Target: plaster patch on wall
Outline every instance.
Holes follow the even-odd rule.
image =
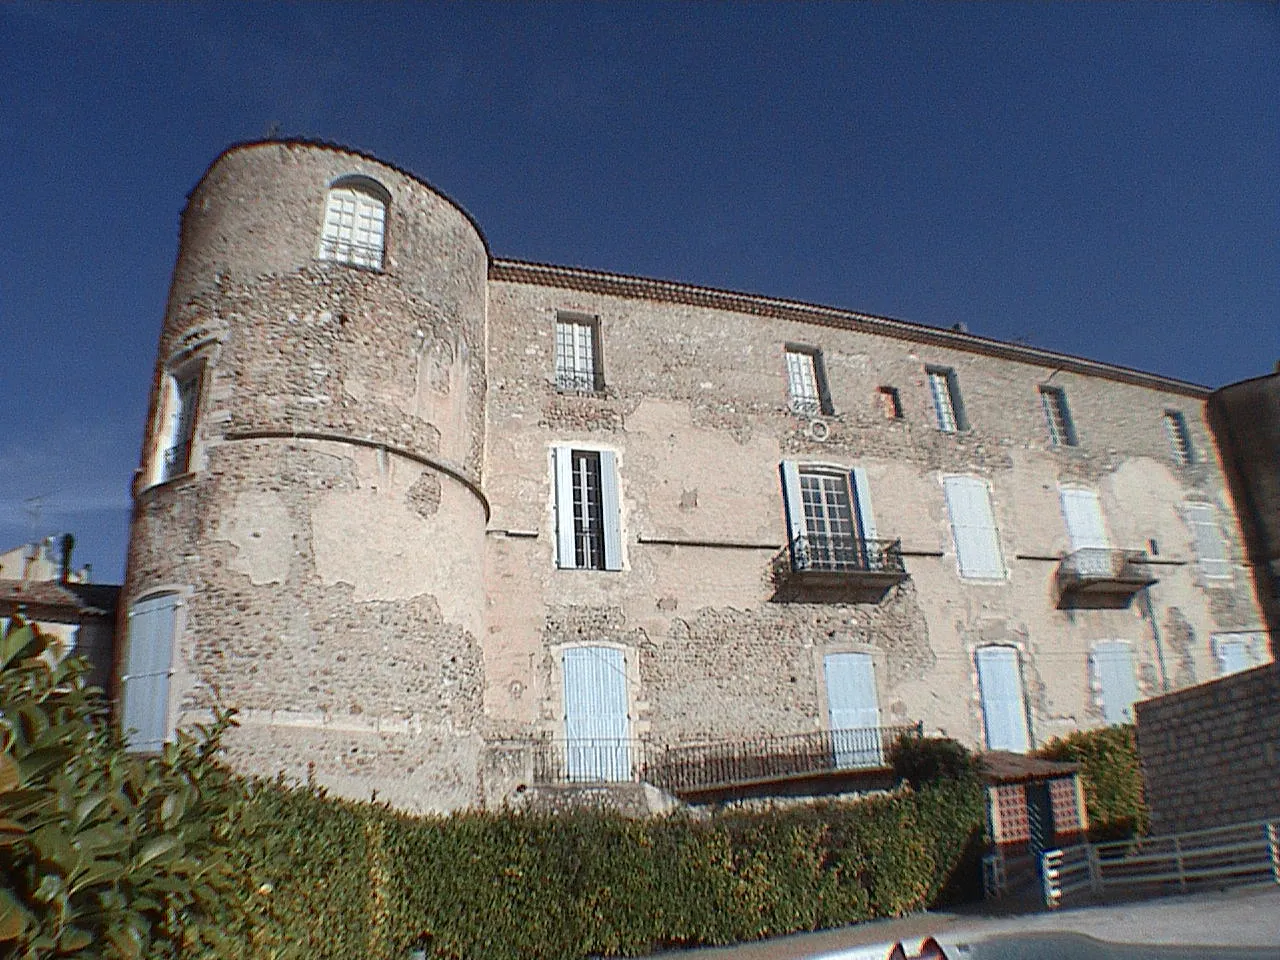
[[[235,571],[246,575],[255,586],[285,582],[295,549],[292,523],[287,506],[279,493],[264,491],[243,491],[236,496],[230,507],[222,512],[212,539],[228,542],[234,547],[230,566]]]

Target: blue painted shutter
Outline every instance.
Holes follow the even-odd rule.
[[[122,677],[122,697],[121,726],[127,737],[129,749],[136,751],[155,751],[161,748],[168,734],[168,705],[177,595],[167,594],[142,600],[130,609],[125,665]]]
[[[622,650],[603,647],[576,647],[563,650],[566,762],[569,779],[576,781],[626,781],[631,777],[625,660]]]
[[[982,480],[970,477],[948,477],[943,480],[961,577],[971,578],[1003,579],[1005,572],[987,486]]]
[[[1133,705],[1139,698],[1134,668],[1132,648],[1128,643],[1121,641],[1104,641],[1096,644],[1093,654],[1095,670],[1101,689],[1105,722],[1110,725],[1130,723],[1134,722]]]
[[[1031,747],[1017,650],[1010,647],[984,647],[978,649],[976,655],[987,749],[1025,752]]]
[[[622,556],[620,518],[620,501],[616,462],[616,455],[610,451],[600,451],[601,502],[603,529],[605,570],[622,570]]]
[[[1230,576],[1230,571],[1225,544],[1217,519],[1215,509],[1209,504],[1191,503],[1186,505],[1187,518],[1195,538],[1196,551],[1202,572],[1206,577],[1223,578]]]
[[[1104,576],[1111,571],[1109,547],[1098,496],[1094,491],[1079,489],[1060,489],[1060,501],[1072,552],[1076,554],[1076,568],[1081,574]]]
[[[832,732],[836,766],[842,768],[879,765],[884,761],[879,728],[880,720],[872,657],[865,653],[837,653],[824,656],[830,728]]]
[[[1219,665],[1220,675],[1224,676],[1250,669],[1255,665],[1252,657],[1249,643],[1247,639],[1240,637],[1217,636],[1213,638]]]
[[[865,468],[861,467],[854,467],[851,472],[851,485],[853,489],[860,534],[864,540],[874,540],[878,537],[868,479]]]
[[[788,460],[782,462],[780,468],[781,473],[789,542],[807,535],[802,494],[800,485],[798,463]]]
[[[553,461],[553,476],[555,493],[556,555],[557,566],[564,569],[576,568],[576,556],[574,530],[571,448],[565,447],[554,447],[552,451]]]

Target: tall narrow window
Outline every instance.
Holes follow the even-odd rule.
[[[377,184],[364,178],[350,178],[337,182],[328,192],[321,242],[318,255],[320,259],[381,270],[384,258],[384,237],[387,203],[384,190]]]
[[[600,360],[599,326],[597,318],[592,318],[561,314],[556,321],[555,362],[556,386],[563,391],[596,392],[603,387]]]
[[[836,767],[841,769],[882,765],[884,761],[877,693],[871,654],[865,653],[837,653],[824,656],[824,668],[833,752]]]
[[[617,782],[631,780],[630,730],[624,652],[618,648],[598,647],[567,647],[563,652],[565,759],[568,780]]]
[[[1060,502],[1072,552],[1074,569],[1082,575],[1104,576],[1112,570],[1110,544],[1105,528],[1098,494],[1091,490],[1068,488],[1060,488]]]
[[[876,529],[865,468],[856,467],[847,472],[838,468],[798,464],[794,461],[784,461],[781,466],[792,563],[798,569],[838,572],[867,569],[881,563],[882,557],[876,539]]]
[[[1209,503],[1187,503],[1185,507],[1188,524],[1193,534],[1197,556],[1202,573],[1206,578],[1225,579],[1230,577],[1230,569],[1225,542],[1219,525],[1215,508]]]
[[[172,652],[175,635],[176,611],[179,601],[178,594],[165,593],[142,600],[130,607],[123,672],[121,678],[121,726],[130,751],[151,752],[160,750],[171,733],[169,722],[169,698]]]
[[[887,419],[898,420],[903,418],[903,410],[899,390],[892,386],[880,386],[878,390],[878,397],[882,412]]]
[[[786,352],[790,405],[793,412],[804,416],[829,415],[833,410],[826,381],[821,352],[814,348],[787,344]]]
[[[960,575],[964,578],[987,579],[1004,579],[1005,572],[998,534],[993,515],[988,487],[985,482],[976,477],[944,477],[944,488],[954,539]]]
[[[557,566],[567,569],[621,570],[621,538],[615,453],[608,451],[581,450],[557,446],[553,451],[555,479],[557,535]]]
[[[1077,446],[1077,438],[1067,403],[1065,392],[1061,387],[1040,386],[1039,392],[1051,441],[1054,446]]]
[[[1164,420],[1173,458],[1178,465],[1188,465],[1194,462],[1194,453],[1184,415],[1180,411],[1172,410],[1167,410],[1164,415]]]
[[[162,401],[161,427],[157,449],[153,483],[163,483],[189,471],[191,463],[191,454],[204,364],[194,363],[166,376],[165,394]]]
[[[1132,645],[1124,641],[1102,641],[1095,645],[1092,656],[1094,671],[1100,689],[1105,722],[1109,725],[1125,724],[1134,722],[1133,705],[1139,698],[1134,666]]]
[[[1023,753],[1030,749],[1030,737],[1018,650],[1007,646],[986,646],[975,651],[987,750],[1004,750]]]
[[[940,431],[950,433],[967,430],[968,424],[960,394],[957,375],[951,368],[930,367],[926,369],[938,427]]]

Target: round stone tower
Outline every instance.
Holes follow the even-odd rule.
[[[240,725],[229,738],[228,758],[244,772],[309,776],[343,796],[385,798],[406,809],[439,810],[480,803],[484,530],[488,508],[480,486],[484,428],[487,247],[466,213],[419,179],[359,153],[314,142],[261,142],[232,147],[214,162],[188,199],[152,388],[146,440],[137,479],[125,595],[130,624],[117,671],[125,721],[143,748],[219,703],[238,708]]]

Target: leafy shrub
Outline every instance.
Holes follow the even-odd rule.
[[[76,657],[59,660],[54,640],[15,617],[0,640],[0,954],[25,958],[152,958],[216,947],[216,931],[202,921],[235,902],[223,849],[223,826],[240,798],[238,782],[215,765],[212,758],[229,717],[221,717],[213,727],[182,735],[157,758],[128,754],[108,723],[100,692],[84,683],[89,664]]]
[[[1145,833],[1150,822],[1143,796],[1143,785],[1134,727],[1126,725],[1073,733],[1065,738],[1053,740],[1038,752],[1047,759],[1079,763],[1089,823],[1089,836],[1094,842],[1127,838]]]
[[[888,758],[896,776],[916,789],[929,784],[944,780],[971,780],[977,778],[978,768],[974,757],[965,747],[955,740],[947,738],[926,738],[912,734],[906,734],[897,738],[889,749]]]

